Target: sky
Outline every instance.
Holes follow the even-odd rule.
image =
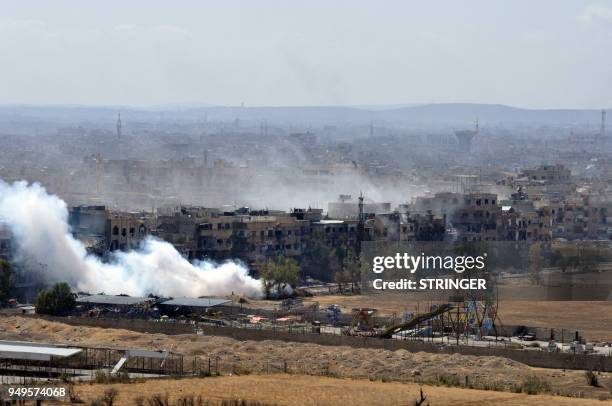
[[[0,0],[0,104],[65,104],[143,106],[204,103],[235,106],[376,105],[450,102],[496,103],[529,108],[612,108],[612,1],[546,0],[438,0],[322,1],[252,0],[114,1],[50,0],[46,1]]]

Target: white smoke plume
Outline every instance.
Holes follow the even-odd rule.
[[[55,195],[49,195],[43,187],[36,183],[30,185],[24,181],[8,184],[0,179],[0,220],[9,226],[15,237],[18,253],[44,265],[44,279],[49,282],[66,281],[79,290],[141,296],[149,293],[177,297],[186,296],[191,297],[239,294],[254,298],[262,296],[262,285],[260,281],[250,277],[246,268],[236,262],[227,262],[219,265],[204,261],[190,263],[169,243],[150,237],[146,239],[138,251],[121,252],[115,255],[109,263],[104,263],[94,256],[88,255],[82,243],[72,237],[68,221],[68,210],[65,202]]]

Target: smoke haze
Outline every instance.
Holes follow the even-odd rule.
[[[236,262],[227,262],[219,265],[203,261],[191,264],[169,243],[150,237],[146,239],[138,251],[120,252],[114,255],[109,263],[104,263],[96,257],[88,255],[83,244],[72,237],[67,220],[68,214],[66,203],[55,195],[48,194],[44,188],[36,183],[30,185],[24,181],[8,184],[0,179],[0,219],[9,226],[15,237],[18,256],[42,264],[44,271],[43,279],[47,282],[66,281],[79,290],[112,294],[127,294],[140,297],[149,293],[172,297],[188,296],[193,297],[227,295],[232,293],[245,295],[249,297],[260,297],[262,293],[261,282],[248,275],[248,270]]]

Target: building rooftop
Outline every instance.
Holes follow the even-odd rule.
[[[48,361],[54,358],[63,358],[72,356],[82,352],[82,349],[76,348],[70,348],[57,345],[47,344],[40,344],[31,342],[13,341],[0,341],[0,359],[12,359],[29,360]]]
[[[76,302],[81,304],[86,303],[96,304],[117,305],[135,305],[154,300],[155,299],[144,297],[118,296],[98,294],[94,295],[81,296],[76,299]]]
[[[179,306],[192,307],[199,307],[206,308],[224,305],[232,301],[226,299],[206,298],[177,298],[160,303],[163,305]]]
[[[313,224],[324,224],[322,225],[329,224],[343,224],[346,222],[343,220],[321,220],[317,222],[313,222]]]

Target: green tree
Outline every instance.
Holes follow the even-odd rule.
[[[65,315],[74,310],[76,304],[75,297],[67,283],[57,283],[49,290],[43,290],[39,292],[36,302],[36,312],[40,314],[55,315]]]
[[[280,274],[278,280],[280,290],[284,290],[288,286],[294,289],[298,286],[300,278],[301,269],[298,263],[295,259],[282,256],[279,256],[277,259],[279,267]]]
[[[273,260],[269,259],[261,266],[260,275],[263,282],[265,292],[267,297],[270,297],[273,292],[283,294],[287,287],[296,288],[299,282],[301,270],[299,265],[296,260],[280,255]]]
[[[12,290],[14,286],[14,273],[9,261],[8,261],[0,257],[0,303],[5,303],[10,297]]]
[[[263,285],[266,298],[270,297],[275,282],[275,266],[274,261],[268,259],[267,261],[258,263],[257,268],[259,271],[259,275]]]
[[[541,246],[539,242],[534,242],[529,249],[529,254],[531,263],[530,266],[530,273],[529,278],[533,284],[540,285],[542,281],[542,277],[541,273],[542,269],[542,262],[541,258],[542,254]]]
[[[309,243],[303,255],[302,267],[305,274],[317,279],[327,281],[331,281],[335,275],[336,269],[333,269],[337,262],[337,255],[321,238],[313,238]]]
[[[343,271],[346,275],[345,277],[351,285],[351,292],[354,292],[355,288],[355,285],[359,283],[361,275],[361,268],[360,259],[352,248],[348,248],[345,255],[343,263]]]

